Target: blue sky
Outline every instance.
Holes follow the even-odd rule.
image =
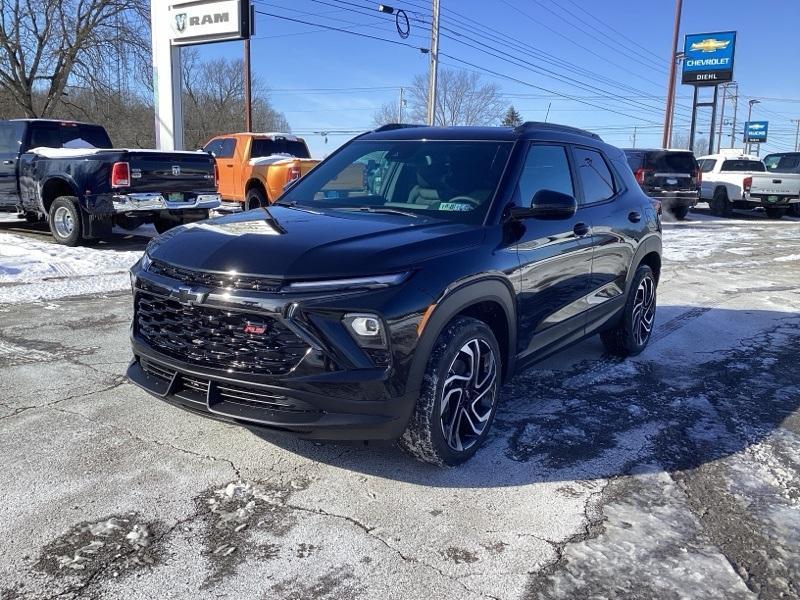
[[[440,47],[443,68],[488,69],[483,78],[498,83],[508,103],[513,104],[527,120],[544,120],[550,104],[549,121],[594,129],[607,141],[620,146],[630,146],[635,125],[638,146],[659,146],[674,12],[674,0],[441,0],[443,37]],[[374,111],[386,102],[397,102],[400,86],[408,86],[415,74],[427,72],[428,58],[416,48],[429,46],[430,1],[426,0],[389,0],[392,6],[405,9],[411,18],[411,36],[403,42],[396,32],[393,17],[377,12],[377,3],[366,0],[252,0],[258,11],[296,20],[319,23],[414,46],[406,46],[328,30],[259,13],[252,51],[254,72],[270,87],[273,104],[287,116],[293,130],[307,139],[315,156],[323,156],[352,136],[345,132],[371,128]],[[750,0],[684,0],[682,34],[738,30],[734,77],[739,83],[738,124],[746,120],[748,99],[757,98],[763,101],[754,107],[753,119],[770,120],[770,142],[761,148],[765,151],[793,149],[795,126],[790,119],[800,119],[800,0],[773,0],[767,4]],[[676,133],[687,134],[691,102],[691,87],[679,85]],[[241,41],[199,47],[202,56],[241,57]],[[698,130],[707,136],[710,117],[709,111],[700,113]],[[729,146],[730,125],[725,126],[724,144]],[[730,119],[733,107],[727,102],[725,118]],[[325,144],[321,131],[332,132]]]

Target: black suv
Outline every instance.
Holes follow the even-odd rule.
[[[610,353],[625,356],[643,351],[653,330],[662,245],[660,221],[650,200],[642,193],[621,152],[589,132],[552,124],[528,123],[517,128],[431,128],[391,125],[354,138],[287,190],[276,205],[177,228],[152,241],[143,259],[132,268],[135,310],[132,332],[134,358],[127,373],[131,380],[154,395],[181,406],[249,426],[290,431],[305,437],[332,439],[395,439],[421,460],[453,466],[469,458],[486,437],[495,414],[501,383],[523,368],[599,331]]]
[[[696,205],[699,199],[702,174],[697,161],[690,150],[637,149],[624,149],[629,165],[642,189],[648,196],[661,202],[664,209],[679,220],[684,220],[690,209]]]

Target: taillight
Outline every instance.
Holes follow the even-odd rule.
[[[752,177],[745,177],[743,181],[743,188],[745,192],[750,192],[752,185]]]
[[[297,180],[301,177],[301,172],[300,167],[298,163],[294,163],[287,171],[287,183]]]
[[[125,162],[118,162],[113,164],[111,172],[111,188],[117,188],[130,186],[130,170],[129,163]]]
[[[217,164],[215,160],[214,162],[214,181],[215,189],[218,190],[219,186],[219,169]]]
[[[698,170],[697,170],[692,173],[692,176],[696,184],[698,184],[702,183],[702,171]]]
[[[639,168],[634,173],[635,177],[638,183],[642,184],[645,183],[645,179],[647,174],[653,171],[650,169]]]

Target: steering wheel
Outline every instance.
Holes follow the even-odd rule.
[[[446,202],[451,203],[465,202],[470,204],[475,208],[479,207],[481,203],[475,199],[471,197],[463,195],[454,197]]]

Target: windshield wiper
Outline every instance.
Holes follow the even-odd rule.
[[[378,214],[394,214],[406,216],[414,218],[419,218],[419,215],[409,211],[405,211],[393,208],[383,207],[359,206],[361,207],[336,207],[335,210],[357,211]]]

